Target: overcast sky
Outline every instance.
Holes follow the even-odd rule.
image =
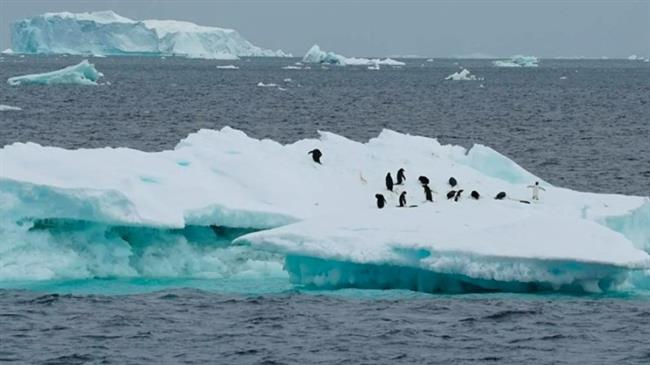
[[[265,48],[282,49],[301,57],[313,43],[317,43],[324,49],[350,56],[386,56],[391,55],[452,56],[484,55],[505,56],[520,53],[546,57],[568,56],[607,57],[626,57],[632,54],[650,56],[650,0],[612,0],[577,0],[425,1],[301,0],[228,1],[114,0],[0,0],[0,49],[10,47],[9,27],[13,21],[46,12],[65,11],[75,12],[111,9],[124,16],[135,19],[173,19],[190,21],[195,23],[236,29],[252,43]]]

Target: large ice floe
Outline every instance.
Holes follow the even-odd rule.
[[[538,67],[539,60],[537,57],[531,56],[516,55],[507,60],[499,60],[493,61],[493,64],[498,67]]]
[[[137,21],[119,15],[110,10],[85,13],[72,13],[66,12],[48,13],[14,22],[10,28],[13,52],[27,54],[50,54],[101,55],[175,55],[193,58],[220,59],[236,59],[242,56],[275,56],[279,57],[290,56],[281,51],[272,51],[255,46],[241,36],[236,30],[213,27],[201,26],[188,22],[172,20],[151,20]]]
[[[319,139],[306,139],[285,145],[266,139],[259,140],[227,127],[219,131],[205,129],[188,136],[172,150],[153,153],[124,148],[109,148],[70,150],[17,142],[0,150],[0,281],[95,277],[228,277],[238,275],[282,275],[282,265],[292,283],[317,288],[397,288],[431,292],[519,291],[553,291],[598,292],[620,288],[632,271],[641,274],[650,267],[650,203],[649,198],[578,192],[549,185],[491,148],[477,144],[469,150],[458,146],[442,145],[434,139],[407,135],[387,130],[364,144],[322,131]],[[390,192],[384,186],[385,174],[404,167],[407,181]],[[538,179],[546,189],[539,202],[522,203],[531,193],[525,186]],[[465,193],[458,201],[446,199],[448,177],[454,176]],[[425,202],[423,190],[416,177],[428,175],[435,202]],[[407,191],[409,208],[396,208],[398,192]],[[316,147],[323,152],[322,164],[315,163],[307,153]],[[389,200],[385,209],[377,209],[374,196],[379,192]],[[503,190],[510,199],[496,200],[492,197]],[[468,197],[472,189],[482,194],[478,201]]]
[[[98,78],[103,77],[102,73],[97,71],[94,65],[88,62],[88,60],[83,60],[78,64],[54,71],[38,74],[34,74],[12,77],[6,81],[13,86],[34,84],[39,85],[72,84],[79,85],[97,85]]]
[[[331,52],[322,51],[319,46],[315,44],[308,51],[303,58],[303,62],[308,63],[328,64],[346,66],[344,65],[361,66],[371,66],[378,67],[378,65],[397,66],[403,66],[406,64],[400,61],[394,60],[390,58],[380,59],[356,58],[350,58]]]

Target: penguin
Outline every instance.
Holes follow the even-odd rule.
[[[426,176],[420,176],[418,179],[421,184],[424,185],[428,185],[430,181],[429,180]]]
[[[399,207],[406,207],[407,202],[406,201],[406,191],[404,191],[400,194],[399,199]]]
[[[448,182],[451,187],[453,188],[457,185],[457,181],[454,177],[450,177]]]
[[[432,190],[430,189],[428,185],[424,184],[426,185],[423,185],[425,196],[426,201],[434,202],[433,201],[432,194]]]
[[[448,200],[454,198],[456,194],[456,191],[454,190],[452,190],[448,192],[447,195],[446,194]]]
[[[470,194],[473,199],[478,200],[480,198],[480,194],[476,191],[475,190],[470,193],[472,194]]]
[[[319,149],[315,149],[313,150],[308,152],[308,154],[311,154],[312,156],[313,161],[319,164],[321,164],[320,158],[322,157],[322,153]]]
[[[392,191],[393,191],[393,185],[394,185],[392,177],[390,173],[390,172],[386,174],[385,181],[387,190]]]
[[[455,196],[454,199],[455,202],[458,202],[459,198],[460,200],[461,194],[464,190],[462,189],[457,191]]]
[[[381,194],[375,194],[376,199],[377,199],[376,203],[378,208],[380,209],[384,208],[386,201],[385,197]]]
[[[397,173],[397,177],[396,175],[397,180],[396,185],[401,185],[404,183],[405,179],[405,173],[404,175],[405,170],[402,168],[400,168]]]
[[[506,198],[506,193],[504,192],[499,192],[495,197],[494,199],[497,200],[502,200]]]

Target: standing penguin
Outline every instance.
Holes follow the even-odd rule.
[[[400,194],[399,199],[399,207],[406,207],[407,202],[406,201],[406,191],[404,191]]]
[[[375,196],[377,200],[376,203],[378,208],[381,209],[385,206],[386,201],[385,197],[381,194],[376,194]]]
[[[455,202],[458,202],[459,198],[460,200],[461,194],[461,193],[465,190],[461,189],[457,191],[455,196],[454,199]]]
[[[532,189],[532,199],[535,200],[539,200],[539,192],[540,190],[545,191],[545,189],[540,186],[538,181],[536,181],[534,185],[530,185],[526,187]]]
[[[319,164],[321,164],[320,158],[322,157],[322,153],[319,149],[315,149],[313,150],[308,152],[308,154],[311,154],[312,156],[313,161]]]
[[[385,180],[386,186],[386,187],[389,191],[393,191],[393,185],[394,185],[392,177],[390,173],[391,172],[387,173]]]
[[[400,168],[397,173],[397,177],[396,175],[397,180],[396,185],[402,185],[405,180],[405,170],[402,168]]]
[[[470,194],[473,199],[478,200],[480,198],[480,194],[475,190],[470,193],[472,194]]]
[[[434,202],[433,201],[432,194],[432,190],[430,189],[428,185],[423,185],[425,196],[426,201]]]
[[[428,185],[430,181],[429,180],[426,176],[420,176],[418,179],[421,184],[424,185]]]
[[[457,181],[454,177],[450,177],[448,182],[451,187],[454,188],[456,185],[457,187]]]

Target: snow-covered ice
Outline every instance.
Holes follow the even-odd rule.
[[[8,105],[0,104],[0,111],[18,111],[23,110],[19,107],[13,106]]]
[[[151,20],[137,21],[119,15],[110,10],[84,13],[47,13],[18,21],[11,25],[12,48],[16,53],[35,54],[115,55],[175,55],[193,58],[222,59],[236,59],[241,56],[275,56],[279,57],[290,56],[283,52],[263,49],[252,44],[245,39],[235,30],[197,25],[193,23],[173,20]]]
[[[331,52],[322,51],[319,46],[315,44],[308,51],[303,58],[303,62],[308,63],[314,63],[338,65],[345,66],[345,65],[360,66],[372,66],[376,67],[377,65],[398,66],[403,66],[406,64],[400,61],[394,60],[390,58],[380,59],[354,58],[355,57],[350,58]]]
[[[75,237],[90,242],[99,237],[96,226],[140,230],[137,237],[144,240],[147,232],[174,232],[211,227],[257,230],[237,238],[233,243],[257,252],[285,258],[285,267],[293,282],[318,287],[403,288],[427,291],[500,290],[577,290],[593,292],[616,288],[631,271],[650,268],[650,200],[646,197],[583,193],[552,186],[489,147],[477,145],[468,150],[458,146],[442,145],[434,139],[407,135],[387,130],[364,144],[322,131],[319,139],[305,139],[285,146],[269,139],[258,140],[227,127],[219,131],[203,130],[188,136],[172,150],[153,153],[121,148],[68,150],[29,143],[15,143],[0,149],[0,213],[5,217],[0,224],[0,235],[15,237],[2,245],[27,244],[31,250],[52,244],[46,236],[29,230],[33,224],[84,227]],[[384,175],[401,167],[406,169],[406,185],[396,186],[396,192],[406,190],[410,208],[396,208],[397,194],[384,189]],[[37,272],[45,278],[65,276],[75,260],[68,258],[49,262]],[[445,199],[448,177],[455,176],[466,195],[456,202]],[[518,201],[531,197],[526,185],[537,180],[546,188],[541,201],[523,204]],[[430,177],[435,203],[425,203],[423,191],[416,178],[421,174]],[[0,265],[0,277],[24,268],[19,261],[33,258],[32,254],[9,258],[13,266]],[[322,165],[315,164],[306,153],[316,147],[323,151]],[[385,194],[389,203],[383,210],[376,209],[374,194]],[[191,255],[196,267],[209,271],[209,262]],[[505,191],[513,200],[492,200],[499,191]],[[468,197],[471,190],[478,190],[483,198],[475,200]],[[92,252],[104,254],[107,248],[93,246]]]
[[[103,74],[97,71],[94,65],[88,62],[88,60],[82,60],[79,64],[66,67],[66,68],[50,72],[38,74],[31,74],[22,76],[10,77],[7,82],[13,86],[34,84],[41,85],[67,84],[86,85],[97,85],[98,78],[103,77]]]
[[[497,60],[492,63],[498,67],[537,67],[540,60],[536,57],[532,56],[514,55],[511,59],[507,60]]]
[[[474,75],[470,73],[470,71],[466,69],[461,69],[463,70],[454,73],[446,77],[445,80],[462,81],[467,81],[482,80],[482,78],[478,78]]]

